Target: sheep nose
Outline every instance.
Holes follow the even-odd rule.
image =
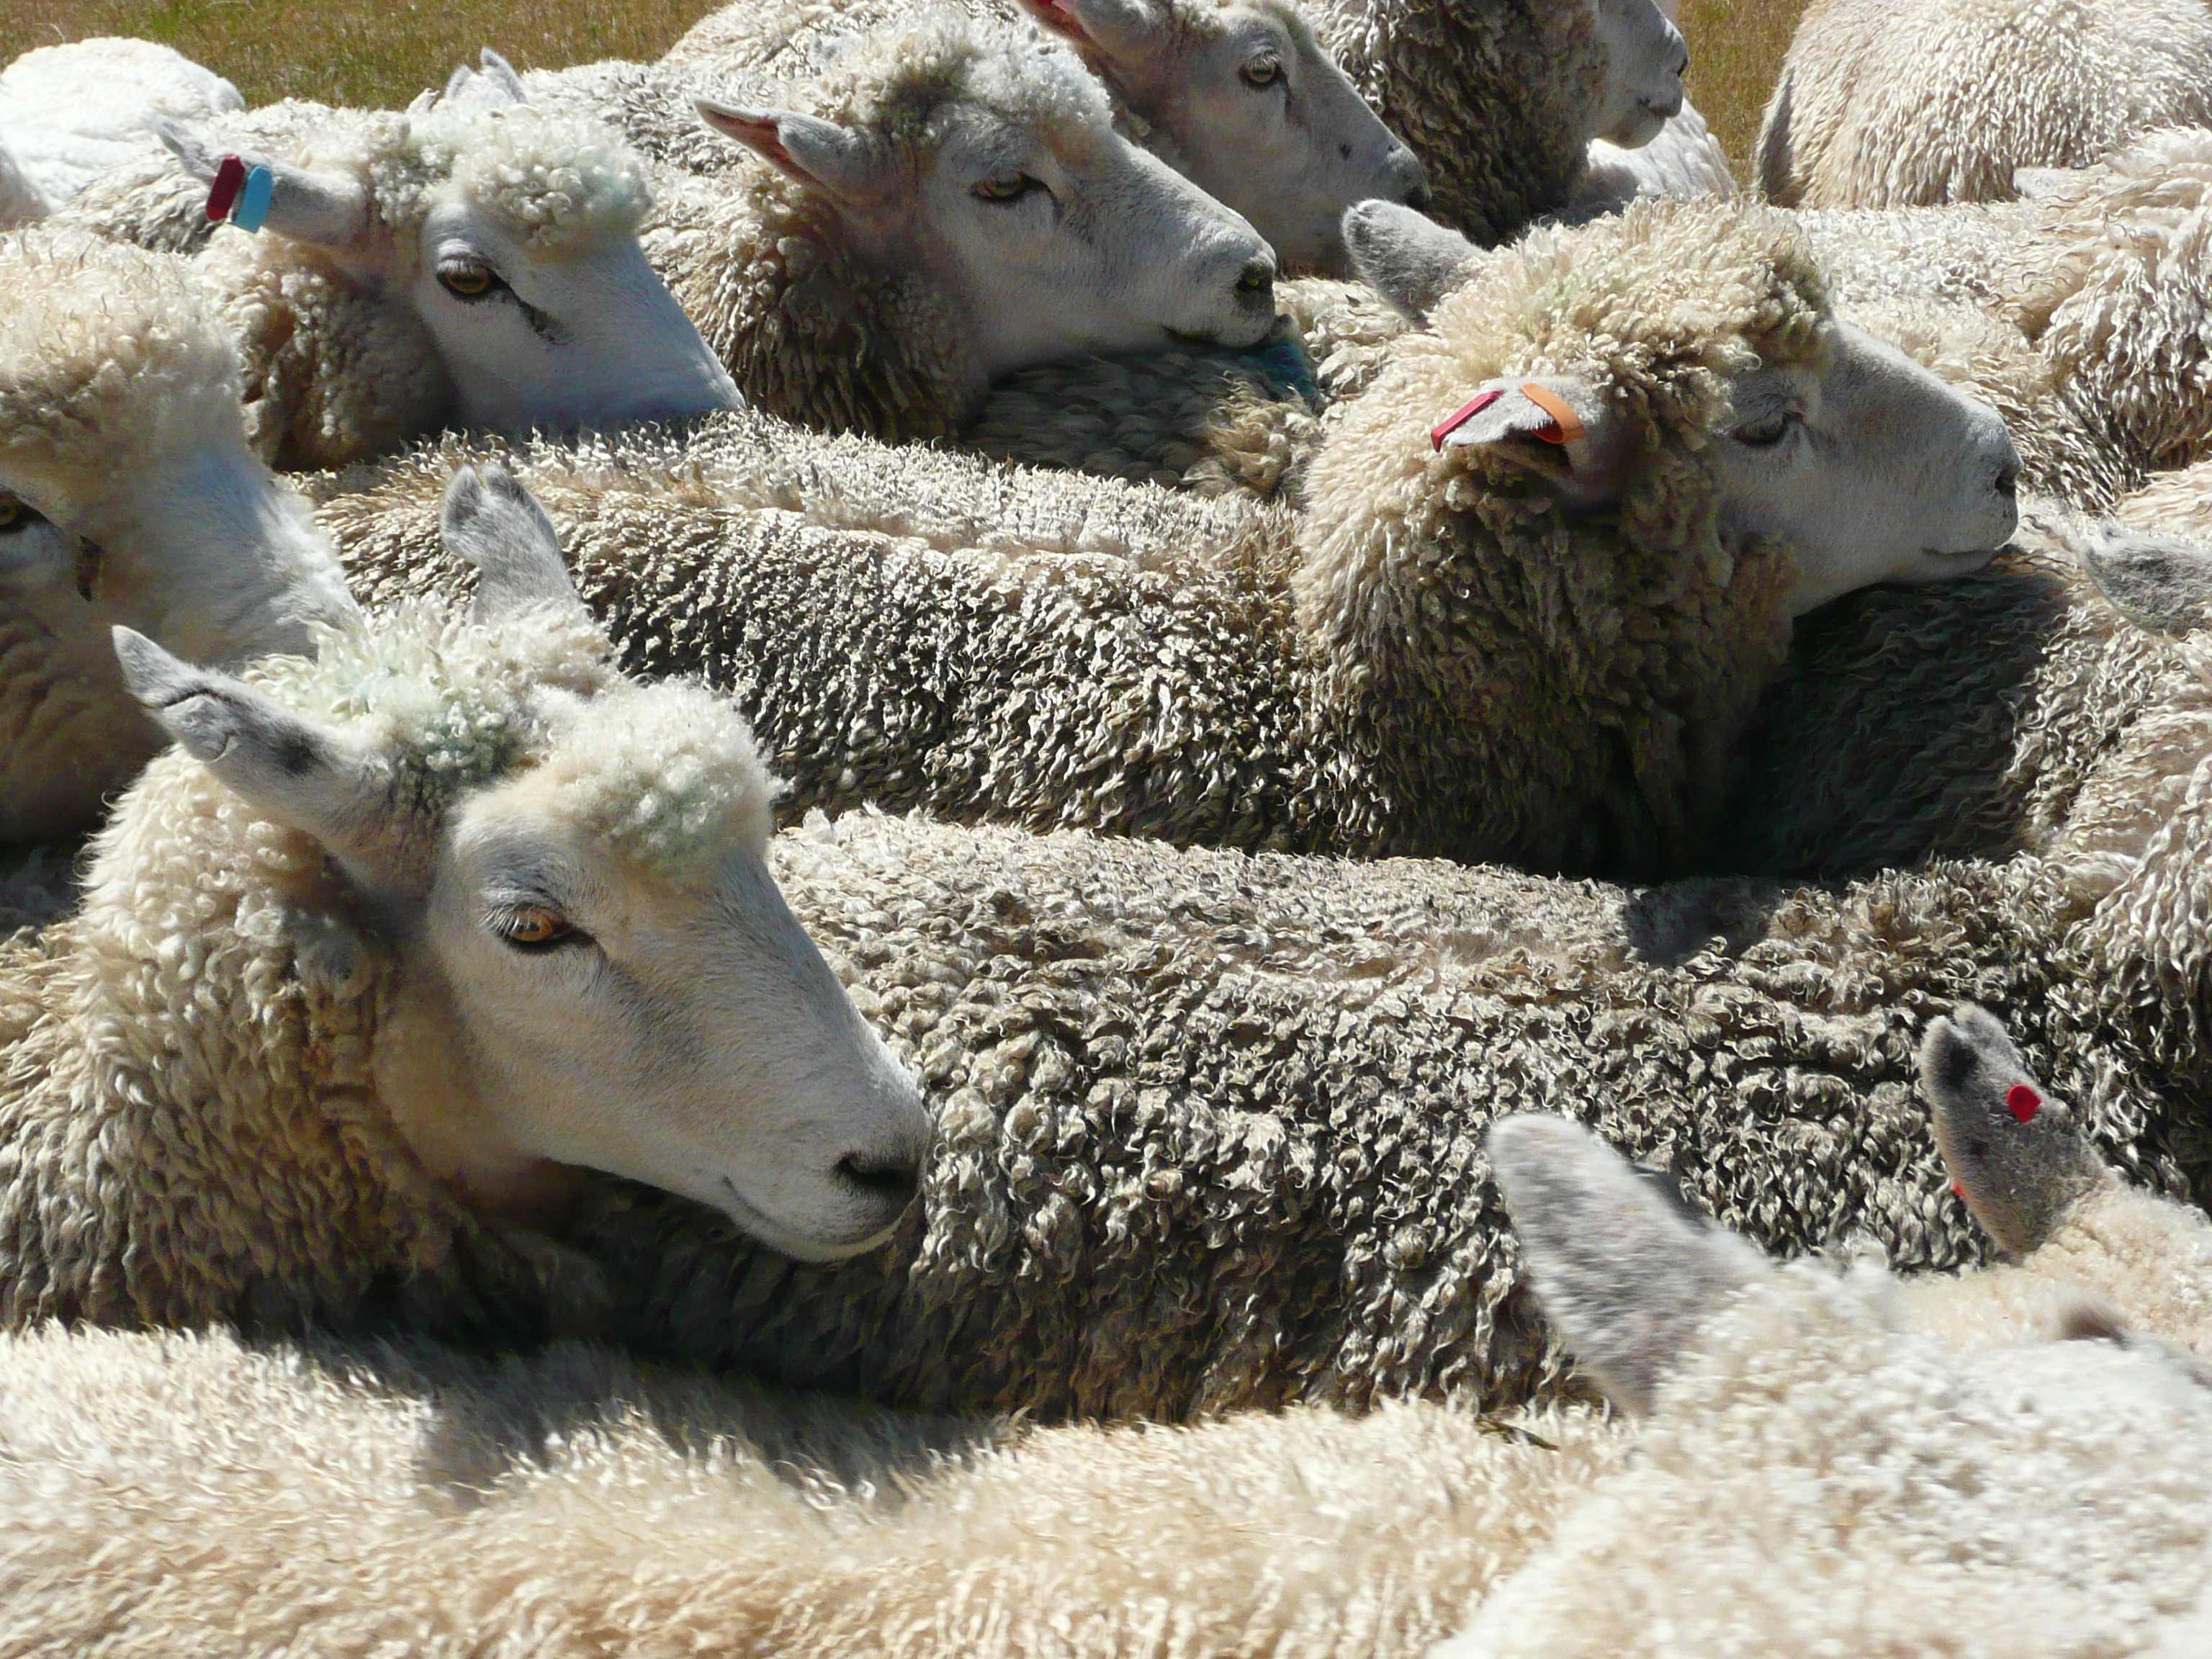
[[[1417,211],[1426,213],[1432,199],[1431,191],[1425,183],[1415,187],[1404,198],[1404,204]]]
[[[1676,73],[1678,77],[1686,75],[1690,64],[1690,53],[1685,42],[1680,52],[1677,65]]]
[[[864,1193],[902,1211],[911,1204],[918,1193],[921,1171],[919,1159],[907,1155],[854,1152],[840,1159],[836,1166],[836,1174],[843,1181]]]
[[[1276,270],[1275,263],[1271,257],[1261,255],[1248,260],[1239,271],[1234,288],[1240,300],[1249,304],[1272,303]]]
[[[2009,460],[2001,464],[1995,478],[1995,489],[2000,496],[2008,501],[2016,497],[2021,469],[2016,460]]]

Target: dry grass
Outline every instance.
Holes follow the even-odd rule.
[[[231,78],[254,104],[288,95],[371,106],[403,105],[423,87],[441,83],[452,66],[492,44],[525,69],[607,58],[653,58],[719,0],[7,0],[9,46],[15,50],[100,33],[132,34],[165,42]],[[1692,49],[1691,94],[1741,165],[1803,0],[1684,0],[1684,22]]]

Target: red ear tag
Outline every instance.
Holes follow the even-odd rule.
[[[2004,1100],[2007,1109],[2018,1122],[2026,1124],[2036,1115],[2043,1103],[2039,1092],[2027,1084],[2014,1085],[2008,1091]]]
[[[1468,419],[1489,407],[1504,395],[1502,390],[1493,388],[1479,394],[1431,429],[1432,450],[1440,451],[1447,436]]]
[[[1523,395],[1551,417],[1552,425],[1536,430],[1534,435],[1548,443],[1563,446],[1582,438],[1585,433],[1584,424],[1570,406],[1548,388],[1537,382],[1523,382],[1520,388]]]
[[[1965,1190],[1961,1182],[1954,1179],[1950,1183],[1950,1190],[1963,1201],[1966,1197]]]
[[[219,223],[228,217],[246,181],[246,169],[241,158],[234,154],[223,156],[211,183],[206,206],[206,216],[210,222]]]

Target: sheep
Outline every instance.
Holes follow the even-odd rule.
[[[1728,156],[1700,113],[1685,96],[1679,109],[1649,142],[1638,149],[1625,149],[1600,137],[1589,145],[1589,171],[1577,191],[1574,212],[1611,210],[1638,197],[1656,195],[1686,198],[1705,196],[1731,197],[1737,190]],[[1679,0],[1657,0],[1667,22],[1680,28]]]
[[[248,679],[190,665],[128,628],[114,631],[124,682],[179,746],[151,763],[96,841],[81,910],[0,956],[0,1314],[6,1320],[281,1328],[402,1316],[432,1331],[508,1334],[589,1310],[592,1282],[547,1240],[580,1167],[669,1184],[793,1257],[828,1261],[873,1247],[908,1205],[925,1124],[915,1090],[801,933],[763,862],[774,787],[740,719],[696,687],[632,687],[606,666],[607,642],[575,602],[541,510],[505,473],[456,475],[444,507],[445,535],[481,572],[474,618],[431,605],[325,634],[319,659],[271,658]]]
[[[1315,31],[1384,122],[1411,147],[1427,175],[1430,212],[1486,246],[1507,242],[1533,222],[1571,206],[1588,165],[1589,141],[1601,138],[1631,149],[1650,143],[1681,108],[1687,52],[1680,33],[1651,0],[1534,0],[1526,5],[1463,5],[1453,0],[1316,0]]]
[[[150,758],[161,737],[119,678],[109,634],[125,623],[179,651],[224,664],[309,648],[313,623],[343,622],[353,610],[335,555],[297,495],[282,487],[246,445],[236,355],[226,332],[174,260],[112,244],[36,228],[0,237],[0,843],[53,841],[91,828],[105,798]],[[30,891],[50,890],[56,867],[45,861],[28,880]],[[44,908],[19,894],[0,913]]]
[[[2212,18],[2193,0],[2137,0],[2092,7],[2064,0],[1817,0],[1802,15],[1764,115],[1755,156],[1760,190],[1777,204],[1825,209],[1901,207],[2009,199],[2019,167],[2079,167],[2094,163],[2158,128],[2212,125]]]
[[[28,198],[49,210],[66,204],[102,173],[158,153],[157,132],[163,120],[197,122],[244,110],[244,99],[233,83],[167,47],[146,40],[96,37],[30,51],[0,69],[0,153],[12,154]]]
[[[536,111],[499,77],[471,76],[402,114],[288,104],[191,130],[165,130],[174,155],[109,174],[57,219],[146,245],[176,246],[181,222],[205,232],[209,185],[227,149],[272,173],[266,235],[215,228],[194,266],[240,344],[254,442],[280,468],[327,468],[371,457],[452,422],[512,432],[684,417],[738,403],[730,379],[650,266],[637,236],[650,201],[643,164],[599,124]]]
[[[1551,1409],[1486,1419],[1454,1403],[1393,1402],[1364,1417],[1307,1409],[1170,1429],[925,1419],[662,1371],[575,1344],[488,1362],[412,1344],[246,1347],[227,1335],[40,1331],[0,1340],[0,1643],[13,1651],[166,1655],[216,1628],[240,1644],[329,1659],[380,1652],[586,1654],[701,1649],[808,1656],[882,1650],[913,1656],[1415,1654],[1474,1619],[1454,1652],[1666,1652],[1652,1601],[1692,1628],[1761,1629],[1776,1651],[1806,1646],[1780,1632],[1922,1652],[1962,1629],[1990,1632],[1993,1651],[2044,1652],[2049,1629],[2119,1647],[2189,1619],[2207,1576],[2200,1449],[2212,1445],[2212,1392],[2152,1340],[2057,1340],[2047,1320],[1936,1319],[2021,1299],[2010,1279],[2120,1270],[2170,1320],[2203,1328],[2212,1237],[2202,1213],[2119,1188],[2075,1140],[2038,1132],[2067,1115],[2056,1099],[2024,1125],[2004,1103],[2019,1084],[1961,1105],[2040,1147],[1954,1161],[1978,1203],[2006,1176],[2061,1179],[2052,1236],[2019,1267],[1936,1285],[1896,1286],[1868,1268],[1779,1267],[1686,1218],[1595,1139],[1553,1117],[1510,1119],[1492,1130],[1489,1152],[1544,1297],[1621,1410]],[[1839,1528],[1879,1577],[1838,1561]],[[2031,1542],[2008,1523],[2020,1512],[2043,1517]],[[2052,1306],[2085,1306],[2052,1281]]]
[[[1342,213],[1358,201],[1375,198],[1419,203],[1427,191],[1421,166],[1366,106],[1291,0],[997,0],[996,15],[1026,15],[1074,47],[1109,91],[1117,119],[1155,154],[1250,223],[1290,273],[1349,276],[1340,230]],[[665,61],[704,71],[772,76],[781,81],[822,72],[859,33],[925,14],[944,0],[879,0],[865,6],[806,0],[775,7],[732,3],[710,13],[672,47]]]
[[[543,451],[530,474],[565,522],[587,584],[643,665],[697,671],[736,696],[794,787],[790,806],[878,804],[1249,847],[1511,860],[1544,869],[1664,869],[1697,843],[1734,739],[1787,648],[1792,616],[1865,580],[1940,580],[1976,568],[2013,530],[2012,452],[1997,419],[1871,340],[1832,325],[1785,218],[1729,205],[1651,203],[1592,226],[1533,235],[1442,302],[1432,330],[1407,334],[1374,388],[1351,404],[1313,464],[1302,514],[1130,496],[1102,483],[996,472],[950,458],[813,444],[758,419],[722,426],[662,468],[637,450],[611,466]],[[322,512],[365,594],[404,592],[428,548],[428,478],[448,463],[434,453]],[[1818,383],[1827,473],[1793,435],[1799,399]],[[1585,435],[1557,445],[1540,398],[1571,406]],[[1443,440],[1431,430],[1486,387],[1498,395]]]
[[[755,155],[743,184],[694,179],[671,192],[666,222],[648,240],[659,269],[754,404],[806,425],[897,440],[933,436],[957,427],[997,375],[1084,351],[1153,349],[1182,337],[1237,348],[1257,344],[1273,330],[1274,258],[1249,224],[1113,131],[1105,93],[1068,46],[1001,21],[942,14],[867,38],[783,106],[700,102],[707,123]]]

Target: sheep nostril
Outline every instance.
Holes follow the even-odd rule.
[[[1236,290],[1240,296],[1249,299],[1272,299],[1276,266],[1272,259],[1261,255],[1247,262],[1240,271],[1236,283]]]
[[[1680,57],[1676,71],[1678,77],[1686,75],[1690,64],[1690,54],[1686,46]]]
[[[1417,211],[1426,213],[1431,199],[1430,190],[1425,184],[1416,185],[1402,199],[1405,204]]]
[[[2018,465],[2014,463],[2001,465],[1995,480],[1995,489],[1999,495],[2008,500],[2016,497],[2020,471]]]
[[[855,1153],[840,1159],[836,1166],[836,1174],[848,1183],[872,1196],[904,1206],[912,1202],[919,1190],[920,1173],[918,1163],[901,1157],[880,1157]]]

